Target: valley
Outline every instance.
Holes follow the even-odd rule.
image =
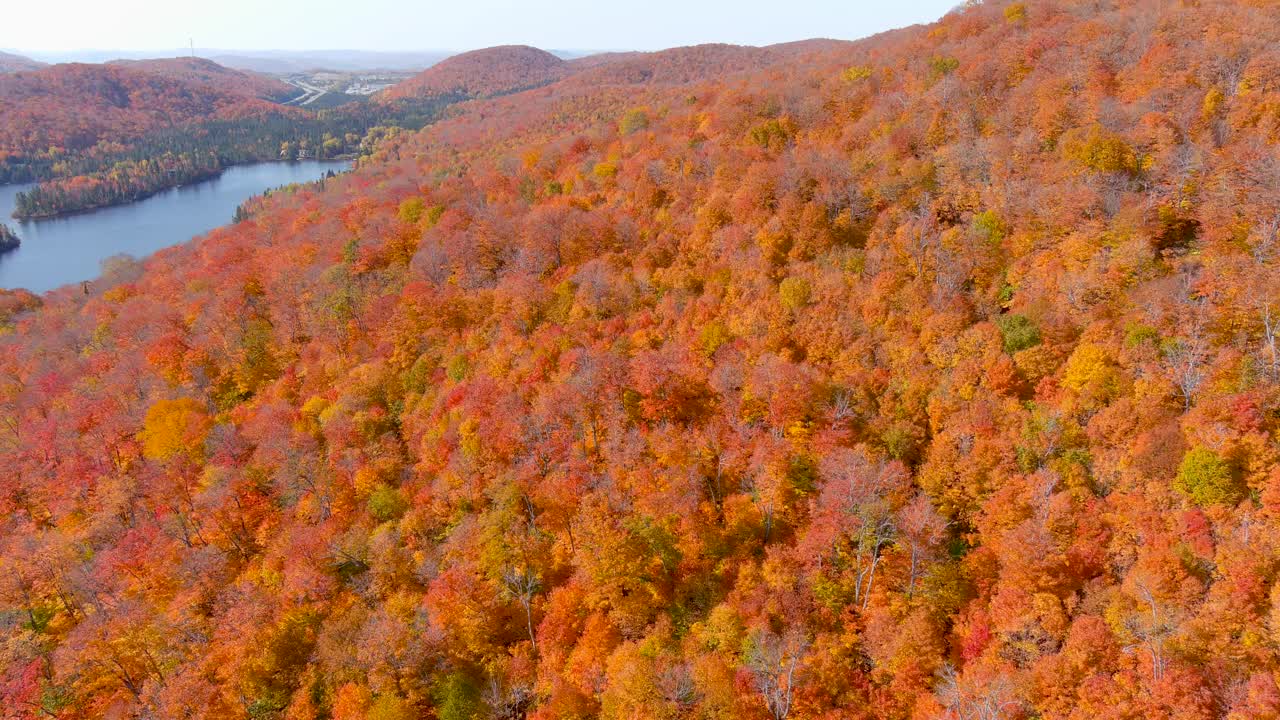
[[[308,106],[320,101],[320,107],[334,107],[379,93],[413,76],[413,72],[395,71],[341,72],[326,70],[318,70],[301,73],[293,73],[283,77],[285,81],[299,89],[303,94],[285,104]]]
[[[39,183],[17,199],[16,218],[44,218],[137,201],[165,189],[209,179],[230,166],[279,160],[352,158],[371,149],[374,139],[394,128],[415,130],[432,121],[457,98],[451,96],[403,97],[394,102],[362,102],[379,87],[402,76],[381,72],[367,75],[319,72],[282,79],[224,67],[209,60],[194,57],[87,64],[61,64],[0,74],[0,172],[0,183]],[[350,87],[359,87],[362,92],[347,94]]]

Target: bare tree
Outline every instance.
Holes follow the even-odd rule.
[[[885,506],[866,513],[860,518],[861,526],[854,537],[854,546],[857,562],[854,598],[865,611],[869,602],[876,574],[883,552],[897,537],[897,527],[894,517]]]
[[[906,237],[906,251],[910,258],[913,272],[918,278],[925,274],[930,257],[936,250],[940,243],[941,233],[934,215],[931,196],[926,195],[921,198],[918,208],[908,216],[905,229]]]
[[[1278,293],[1275,284],[1275,260],[1280,254],[1280,214],[1259,223],[1256,232],[1256,239],[1250,249],[1252,263],[1246,289],[1246,296],[1262,327],[1262,336],[1260,340],[1260,350],[1272,379],[1280,378],[1280,309],[1277,302]]]
[[[489,709],[489,716],[495,720],[518,720],[525,717],[528,708],[533,699],[533,693],[532,688],[525,684],[511,684],[503,682],[502,678],[495,674],[490,676],[482,695],[483,700]]]
[[[809,642],[802,631],[794,628],[780,635],[768,629],[762,629],[754,633],[746,660],[747,666],[771,716],[776,720],[785,720],[791,712],[795,690],[809,647]]]
[[[820,504],[836,516],[842,542],[848,542],[853,555],[855,575],[854,601],[865,609],[868,604],[884,550],[896,541],[898,534],[897,518],[888,497],[906,483],[905,469],[898,463],[872,459],[860,450],[831,453],[822,463],[822,473],[827,480],[820,497]]]
[[[688,713],[698,701],[700,695],[690,667],[687,663],[679,663],[663,668],[658,674],[656,683],[665,701],[678,710],[682,715]]]
[[[1126,619],[1126,628],[1139,642],[1124,649],[1131,650],[1140,645],[1146,648],[1151,657],[1153,681],[1159,681],[1163,676],[1166,667],[1165,646],[1167,640],[1173,633],[1177,625],[1145,581],[1140,579],[1135,581],[1134,586],[1139,598],[1146,606],[1145,610]]]
[[[954,667],[948,664],[943,668],[937,694],[940,703],[947,708],[947,718],[954,720],[1001,720],[1013,716],[1022,706],[1022,702],[1017,699],[1013,685],[1009,678],[1002,674],[982,682],[964,681],[956,673]]]
[[[946,529],[949,523],[936,511],[926,495],[920,492],[913,501],[899,510],[897,514],[897,522],[901,532],[899,541],[909,549],[909,559],[907,597],[913,596],[916,585],[924,574],[926,566],[935,560],[945,536]]]
[[[534,597],[541,589],[540,579],[532,569],[511,567],[504,571],[502,578],[504,592],[519,602],[526,616],[526,626],[529,639],[535,650],[537,645],[532,624],[532,602]]]
[[[1165,368],[1170,378],[1177,387],[1184,401],[1184,410],[1189,411],[1200,388],[1207,375],[1206,365],[1209,357],[1207,340],[1199,328],[1191,328],[1186,336],[1179,338],[1168,345],[1164,352]]]
[[[830,402],[831,429],[835,430],[856,418],[857,414],[851,395],[848,391],[841,390],[837,392]]]
[[[1200,388],[1207,376],[1207,367],[1211,350],[1204,317],[1208,300],[1191,286],[1195,279],[1193,273],[1182,276],[1183,287],[1180,294],[1182,298],[1178,319],[1183,331],[1180,336],[1166,346],[1163,353],[1165,370],[1170,379],[1177,387],[1184,401],[1184,409],[1189,411]]]

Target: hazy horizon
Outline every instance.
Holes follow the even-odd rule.
[[[453,53],[498,45],[521,44],[565,52],[644,51],[708,43],[767,45],[813,38],[854,39],[896,28],[936,20],[956,5],[956,0],[917,0],[894,4],[829,0],[796,0],[783,15],[761,0],[715,0],[694,4],[671,0],[656,0],[642,7],[601,5],[591,0],[564,0],[553,3],[528,3],[511,0],[476,0],[470,3],[403,8],[393,0],[370,0],[353,14],[333,0],[314,3],[292,0],[269,4],[246,0],[232,0],[216,5],[158,3],[153,0],[125,0],[108,6],[87,0],[55,4],[25,4],[10,11],[10,20],[0,32],[0,49],[37,58],[89,53],[154,56],[158,53],[182,54],[192,40],[198,51],[228,54],[278,52]]]
[[[452,55],[484,48],[436,48],[372,50],[360,48],[319,48],[297,49],[261,48],[181,47],[150,49],[134,49],[105,47],[62,50],[47,50],[6,47],[0,47],[0,52],[15,54],[38,60],[56,58],[102,57],[106,59],[145,59],[186,57],[193,53],[197,57],[209,57],[215,55],[240,55],[244,56],[294,58],[312,55],[344,54],[379,56],[405,56],[443,54]],[[638,51],[634,48],[554,48],[537,46],[554,54],[581,56],[605,53]]]

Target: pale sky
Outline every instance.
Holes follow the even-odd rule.
[[[817,37],[852,39],[893,28],[936,20],[961,0],[144,0],[7,0],[0,26],[0,48],[36,51],[59,51],[92,49],[157,50],[185,47],[191,37],[197,47],[236,50],[263,49],[464,50],[503,44],[527,44],[549,49],[656,49],[709,42],[761,45]]]

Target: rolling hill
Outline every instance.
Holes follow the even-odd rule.
[[[102,141],[127,142],[157,129],[199,120],[242,118],[262,114],[285,114],[290,112],[270,102],[246,96],[240,77],[229,87],[215,86],[205,79],[181,77],[171,69],[162,74],[126,65],[61,64],[34,71],[0,76],[0,113],[7,121],[0,126],[0,152],[17,153],[25,149],[59,147],[72,150],[89,148]]]
[[[45,66],[45,64],[19,55],[4,52],[0,52],[0,73],[11,73],[15,72],[37,70]]]
[[[848,44],[840,41],[818,39],[763,47],[755,47],[715,44],[675,48],[661,51],[604,53],[566,60],[536,48],[521,46],[504,46],[469,52],[453,56],[380,94],[383,99],[452,95],[474,98],[487,98],[540,88],[564,81],[558,88],[568,92],[576,88],[588,91],[611,85],[678,85],[724,77],[736,73],[759,71],[773,64],[786,61],[796,62],[806,56],[832,50]]]
[[[381,93],[381,97],[391,100],[415,97],[458,95],[469,97],[487,97],[515,92],[546,85],[563,77],[567,69],[567,62],[548,52],[527,46],[502,46],[464,53],[447,58],[418,74]]]
[[[569,84],[584,87],[607,85],[676,85],[722,78],[737,73],[760,71],[773,64],[786,61],[796,62],[805,55],[834,49],[846,44],[839,41],[811,40],[764,47],[754,47],[714,44],[685,47],[645,53],[613,53],[568,61],[574,78]]]
[[[233,69],[204,58],[194,57],[175,57],[160,59],[138,60],[116,60],[108,64],[129,67],[172,79],[275,102],[282,102],[298,95],[297,89],[283,81],[261,74]]]

